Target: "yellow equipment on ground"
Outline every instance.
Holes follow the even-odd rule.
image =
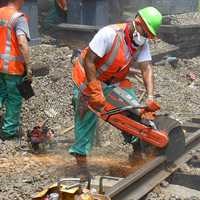
[[[81,178],[65,178],[67,179],[62,179],[46,188],[43,191],[39,192],[32,197],[32,200],[111,200],[110,198],[102,194],[98,194],[97,192],[92,191],[91,187],[90,186],[91,183],[90,180],[87,182],[83,182],[79,179]],[[102,189],[99,189],[99,191],[102,191]]]

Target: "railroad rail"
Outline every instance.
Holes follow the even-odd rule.
[[[167,159],[166,156],[159,156],[152,160],[146,163],[139,169],[125,178],[120,181],[107,191],[106,194],[113,200],[135,200],[140,199],[153,189],[157,185],[168,177],[179,168],[184,163],[188,162],[194,155],[197,149],[200,149],[200,129],[193,132],[186,132],[186,149],[184,154],[172,163],[167,163]],[[192,122],[187,124],[182,126],[190,130],[190,125],[193,131],[194,127],[198,127],[197,123]]]

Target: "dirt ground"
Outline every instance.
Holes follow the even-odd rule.
[[[71,126],[73,122],[73,110],[71,102],[72,94],[71,68],[70,59],[72,50],[67,47],[59,47],[51,42],[47,42],[45,37],[43,44],[31,48],[32,56],[32,65],[36,67],[41,67],[45,68],[43,76],[35,76],[33,79],[33,87],[36,94],[33,98],[23,103],[22,120],[22,126],[25,135],[28,129],[32,129],[38,122],[47,119],[47,125],[55,131],[58,140],[62,140],[55,149],[47,151],[46,153],[38,155],[33,154],[29,151],[25,136],[24,135],[22,143],[24,148],[20,149],[19,141],[0,141],[0,200],[30,200],[32,194],[62,177],[71,177],[75,175],[75,162],[73,157],[67,153],[67,150],[73,142],[74,138],[73,131],[62,134],[63,129]],[[178,120],[183,121],[190,119],[193,114],[200,115],[200,95],[199,91],[200,87],[200,57],[196,57],[191,59],[179,59],[175,67],[167,63],[154,65],[156,99],[161,105],[161,109],[160,113],[166,113]],[[110,125],[104,125],[99,128],[101,134],[96,141],[95,147],[89,159],[89,165],[92,175],[108,175],[125,177],[133,170],[142,164],[145,160],[129,162],[128,157],[132,150],[130,146],[123,145],[123,140],[119,132],[115,129],[110,127]],[[134,80],[137,90],[138,97],[143,87]],[[191,74],[195,76],[195,80],[191,80]]]

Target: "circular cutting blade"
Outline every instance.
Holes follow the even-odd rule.
[[[172,162],[182,155],[184,153],[185,149],[185,137],[184,132],[181,126],[180,122],[167,116],[158,116],[155,120],[154,122],[158,130],[162,130],[166,132],[167,133],[169,138],[169,142],[167,146],[163,149],[158,151],[161,155],[162,154],[166,155],[167,159],[168,162]]]
[[[165,155],[167,158],[167,162],[169,162],[169,163],[174,161],[184,153],[185,149],[185,137],[184,132],[181,126],[180,122],[174,119],[164,115],[160,115],[162,116],[157,116],[157,117],[154,121],[154,123],[157,129],[161,131],[165,131],[168,135],[169,141],[166,147],[161,149],[156,147],[148,143],[141,141],[140,140],[141,144],[142,151],[143,151],[146,153],[150,153],[156,155]]]

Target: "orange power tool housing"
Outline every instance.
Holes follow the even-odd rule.
[[[138,109],[134,109],[142,106],[132,97],[124,90],[119,87],[116,87],[110,92],[106,99],[108,103],[105,109],[105,113],[101,113],[94,110],[90,107],[100,118],[109,123],[115,127],[123,132],[137,137],[142,141],[149,143],[157,147],[162,148],[166,147],[169,141],[167,132],[163,130],[158,130],[157,131],[155,127],[148,126],[142,123],[142,120],[136,121],[133,116],[135,115],[137,119],[138,118],[137,113],[138,113]],[[122,108],[122,111],[117,112],[112,114],[105,114],[116,108]],[[130,106],[130,110],[123,111],[123,107],[127,107],[125,106]],[[135,112],[135,114],[131,115],[130,116],[130,112]]]

